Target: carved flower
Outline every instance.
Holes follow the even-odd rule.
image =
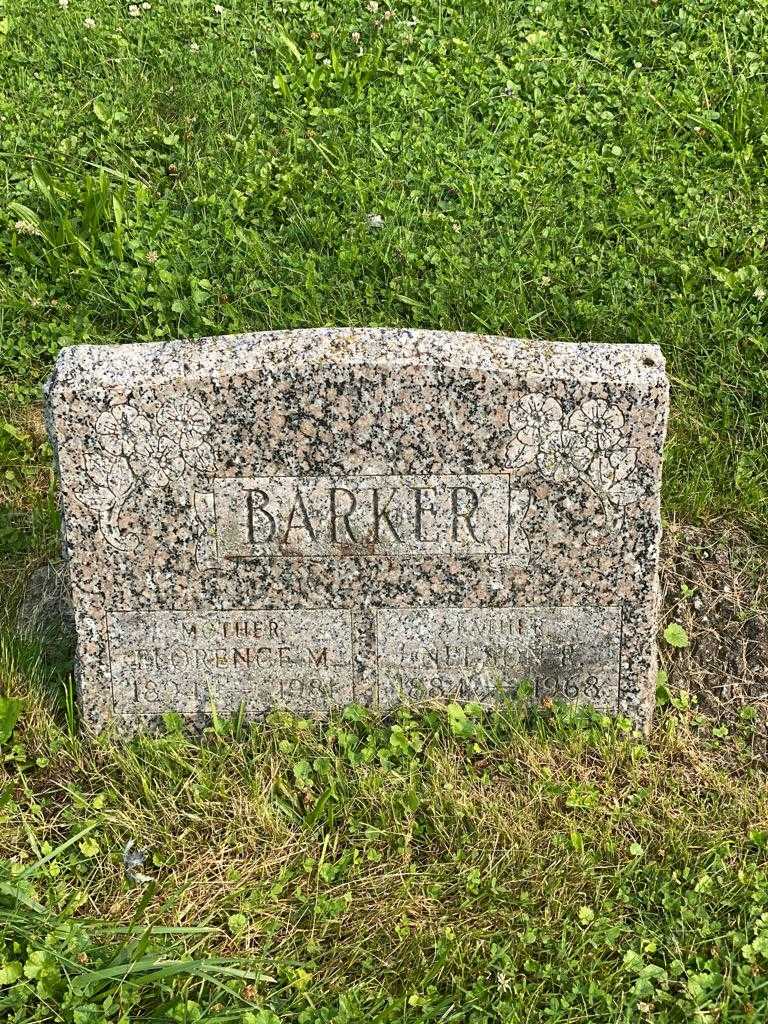
[[[201,404],[194,398],[187,396],[165,402],[158,411],[157,423],[163,437],[182,450],[194,450],[202,445],[210,430],[210,417]]]
[[[543,475],[559,483],[577,479],[587,470],[594,454],[585,442],[582,435],[572,430],[565,429],[547,436],[537,457],[537,464]]]
[[[182,477],[186,464],[182,456],[175,452],[172,445],[168,443],[164,446],[161,440],[158,446],[155,461],[149,466],[143,478],[149,486],[160,488]]]
[[[86,483],[76,497],[98,515],[100,529],[107,543],[118,551],[135,550],[140,538],[122,527],[120,518],[126,504],[137,489],[160,488],[182,479],[189,468],[198,475],[205,474],[211,469],[213,461],[211,446],[205,440],[210,428],[210,418],[198,400],[188,397],[164,403],[157,412],[154,423],[127,403],[116,404],[98,417],[94,435],[85,442],[82,460]]]
[[[114,406],[100,415],[96,423],[96,433],[102,448],[106,453],[114,458],[133,458],[146,459],[151,456],[153,448],[150,423],[145,417],[129,404],[120,404]]]
[[[594,439],[598,448],[602,450],[612,447],[619,442],[621,429],[624,425],[624,417],[620,410],[601,399],[588,399],[583,402],[579,408],[572,413],[569,419],[569,428],[585,435],[591,435]]]
[[[92,456],[85,456],[84,465],[87,481],[77,496],[82,503],[93,511],[100,512],[110,508],[116,502],[118,493],[123,485],[124,470],[127,464],[125,459],[121,458],[108,460]]]
[[[510,424],[513,428],[519,424],[520,428],[517,433],[517,439],[525,445],[538,446],[542,434],[547,434],[559,428],[559,424],[563,414],[561,406],[557,400],[539,393],[533,393],[524,397],[519,403],[517,410],[510,411]]]

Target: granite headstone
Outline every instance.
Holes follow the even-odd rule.
[[[487,702],[527,681],[538,698],[560,698],[626,714],[642,727],[649,722],[654,694],[660,468],[669,397],[663,358],[656,346],[567,344],[452,333],[380,329],[320,329],[125,346],[73,346],[62,351],[46,388],[48,425],[58,465],[65,556],[68,562],[77,632],[77,677],[84,720],[97,729],[113,718],[126,731],[152,724],[162,712],[176,710],[193,724],[243,708],[252,717],[276,707],[317,714],[353,701],[385,708],[401,699],[429,697]]]

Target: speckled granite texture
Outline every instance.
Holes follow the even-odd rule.
[[[204,722],[214,703],[222,714],[243,706],[254,717],[277,705],[312,714],[352,700],[386,706],[404,696],[488,700],[530,679],[538,696],[586,702],[649,723],[654,691],[660,467],[669,400],[663,358],[656,346],[558,344],[462,334],[382,329],[320,329],[118,347],[76,346],[62,351],[46,388],[48,425],[58,461],[65,553],[69,563],[78,640],[78,684],[85,722],[98,729],[112,718],[126,731],[152,724],[163,711],[178,710],[194,725]]]

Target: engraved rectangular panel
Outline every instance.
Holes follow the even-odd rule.
[[[351,613],[345,610],[304,610],[184,611],[125,611],[108,613],[110,672],[116,708],[140,714],[157,714],[171,709],[187,713],[203,713],[214,704],[220,712],[229,713],[243,704],[249,713],[258,713],[277,706],[304,712],[327,709],[353,700],[353,664]]]
[[[217,548],[221,558],[297,557],[402,556],[430,556],[438,554],[507,554],[509,550],[510,482],[506,474],[399,476],[386,475],[226,478],[214,481]]]
[[[604,710],[617,710],[620,667],[621,607],[523,607],[502,609],[380,609],[377,614],[377,645],[380,700],[387,705],[399,699],[441,696],[467,700],[491,700],[501,692],[513,693],[524,679],[534,684],[536,698],[548,697],[587,703]]]

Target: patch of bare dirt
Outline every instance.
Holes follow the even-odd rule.
[[[661,577],[663,599],[662,629],[674,621],[684,627],[690,640],[689,647],[674,649],[660,637],[661,664],[668,673],[671,686],[688,690],[697,697],[701,709],[726,724],[736,723],[747,706],[754,709],[759,734],[768,739],[768,547],[756,544],[746,533],[725,523],[698,527],[673,523],[666,528],[662,546]]]

